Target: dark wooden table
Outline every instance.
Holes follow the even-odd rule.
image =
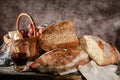
[[[56,75],[50,74],[43,74],[32,72],[21,72],[23,73],[16,72],[14,71],[12,66],[8,67],[0,67],[0,80],[84,80],[82,79],[83,77],[84,76],[80,76],[82,75],[78,72],[71,74],[63,76]]]
[[[38,73],[40,74],[32,72],[28,72],[22,73],[14,72],[14,70],[11,70],[14,68],[10,67],[0,67],[0,80],[85,80],[85,78],[78,72],[76,72],[76,73],[63,76],[48,74],[42,74]],[[118,65],[118,70],[116,72],[119,76],[120,74],[120,62]]]
[[[32,75],[34,76],[30,75],[0,75],[0,80],[83,80],[81,76],[80,75],[78,76],[79,75],[75,75],[67,76],[69,75],[65,76],[38,76]]]

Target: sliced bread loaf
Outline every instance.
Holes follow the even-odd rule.
[[[118,55],[119,53],[115,46],[112,45],[104,41],[98,37],[89,35],[86,35],[82,37],[79,39],[80,44],[79,42],[80,46],[78,47],[84,50],[87,51],[91,59],[93,59],[96,63],[100,65],[104,65],[113,64],[118,62]]]
[[[45,30],[42,35],[41,39],[40,40],[40,46],[43,50],[47,51],[57,48],[76,48],[78,44],[78,42],[79,42],[77,37],[73,26],[73,22],[71,21],[63,21],[65,22],[61,22],[57,24],[50,26],[47,28]]]

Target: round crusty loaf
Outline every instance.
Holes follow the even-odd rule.
[[[73,22],[71,21],[63,21],[65,22],[61,22],[57,24],[50,26],[47,28],[45,30],[42,34],[42,36],[40,40],[40,46],[43,50],[47,51],[58,48],[76,48],[78,44],[78,42],[79,42],[77,37],[73,26]]]
[[[92,60],[93,59],[98,65],[104,65],[113,64],[118,62],[118,55],[119,53],[115,46],[112,45],[104,41],[98,37],[89,35],[84,35],[83,37],[79,38],[79,44],[80,44],[79,48],[83,49],[88,52],[88,54]]]

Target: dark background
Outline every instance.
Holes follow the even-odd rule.
[[[104,40],[107,41],[111,42],[114,45],[120,50],[120,9],[120,0],[0,0],[0,41],[0,45],[3,41],[3,35],[7,33],[9,31],[15,30],[15,26],[17,17],[21,12],[26,12],[30,14],[33,18],[37,25],[46,24],[46,23],[48,24],[60,22],[66,20],[73,20],[74,22],[75,31],[76,31],[78,37],[87,34],[98,36]],[[27,26],[29,22],[29,20],[25,19],[23,19],[23,22],[21,19],[21,25],[23,26]]]

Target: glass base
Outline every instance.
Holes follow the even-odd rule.
[[[14,70],[18,72],[21,72],[26,71],[26,65],[22,66],[14,65]]]

